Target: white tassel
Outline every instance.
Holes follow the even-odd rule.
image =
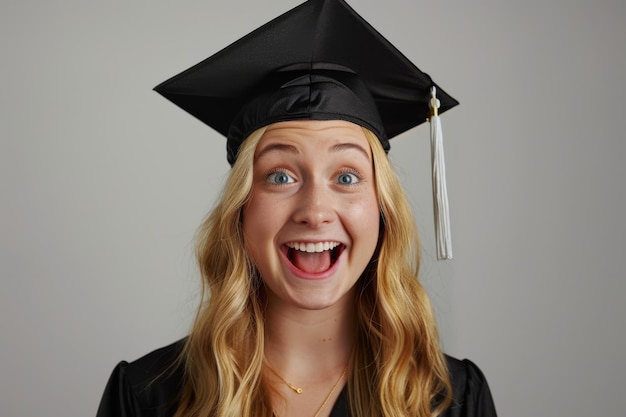
[[[435,222],[435,232],[437,252],[437,258],[440,260],[448,260],[453,258],[452,249],[448,199],[446,182],[442,127],[438,111],[440,103],[436,96],[436,88],[433,86],[431,90],[431,99],[429,103],[431,110],[430,122],[431,134],[432,182],[433,180],[433,198]]]

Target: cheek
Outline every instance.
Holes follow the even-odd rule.
[[[271,239],[271,235],[276,232],[276,225],[275,224],[277,217],[277,206],[266,199],[258,198],[253,198],[245,208],[243,212],[243,231],[248,248],[254,255],[262,244],[266,244],[268,239]]]
[[[371,245],[372,241],[377,242],[378,238],[378,233],[380,225],[380,212],[376,199],[368,198],[366,199],[351,202],[347,211],[345,214],[347,220],[351,225],[353,230],[361,239],[365,239]]]
[[[350,210],[353,211],[353,218],[359,218],[359,222],[366,222],[370,226],[378,223],[378,220],[380,216],[380,212],[377,201],[375,197],[370,196],[368,197],[353,201],[350,205]]]

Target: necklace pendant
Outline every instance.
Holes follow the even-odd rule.
[[[296,386],[289,383],[287,383],[287,384],[291,390],[298,394],[302,394],[303,390],[302,388]]]

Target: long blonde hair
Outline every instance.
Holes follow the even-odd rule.
[[[449,405],[451,398],[451,388],[445,359],[440,349],[435,317],[428,296],[417,278],[420,259],[420,249],[417,231],[411,209],[403,189],[389,161],[376,136],[364,128],[365,135],[372,150],[382,226],[378,254],[369,266],[375,271],[361,277],[357,284],[361,287],[356,303],[359,315],[357,333],[357,348],[353,361],[353,373],[349,381],[351,410],[354,416],[421,417],[437,415]]]
[[[352,360],[352,373],[348,381],[350,409],[354,417],[386,416],[391,417],[435,416],[449,405],[451,390],[445,360],[440,350],[434,316],[427,295],[417,279],[419,264],[419,244],[413,216],[401,186],[376,136],[364,128],[365,134],[372,149],[381,216],[381,236],[376,253],[358,282],[356,348]],[[185,372],[184,384],[176,417],[238,417],[243,416],[272,417],[269,390],[263,378],[264,339],[263,316],[263,286],[245,247],[241,218],[243,208],[250,196],[255,148],[266,129],[262,128],[252,133],[242,146],[217,204],[197,232],[196,253],[202,278],[202,300],[181,357]]]

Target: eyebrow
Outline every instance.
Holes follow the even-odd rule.
[[[331,151],[336,152],[340,151],[353,149],[358,151],[363,154],[368,161],[371,159],[370,155],[365,148],[358,144],[346,142],[347,143],[341,143],[334,145],[331,149]]]
[[[272,143],[262,148],[259,152],[255,157],[255,161],[264,155],[271,152],[276,151],[281,151],[290,153],[295,154],[299,154],[299,150],[295,146],[287,144],[281,143]]]
[[[300,152],[296,146],[288,144],[280,143],[274,143],[266,146],[262,148],[256,156],[255,159],[259,159],[264,155],[271,152],[277,151],[281,152],[285,152],[293,154],[299,154]],[[365,148],[360,145],[353,143],[345,142],[347,143],[340,143],[332,146],[330,149],[331,152],[340,152],[346,150],[356,150],[362,154],[368,161],[371,159],[369,154]]]

